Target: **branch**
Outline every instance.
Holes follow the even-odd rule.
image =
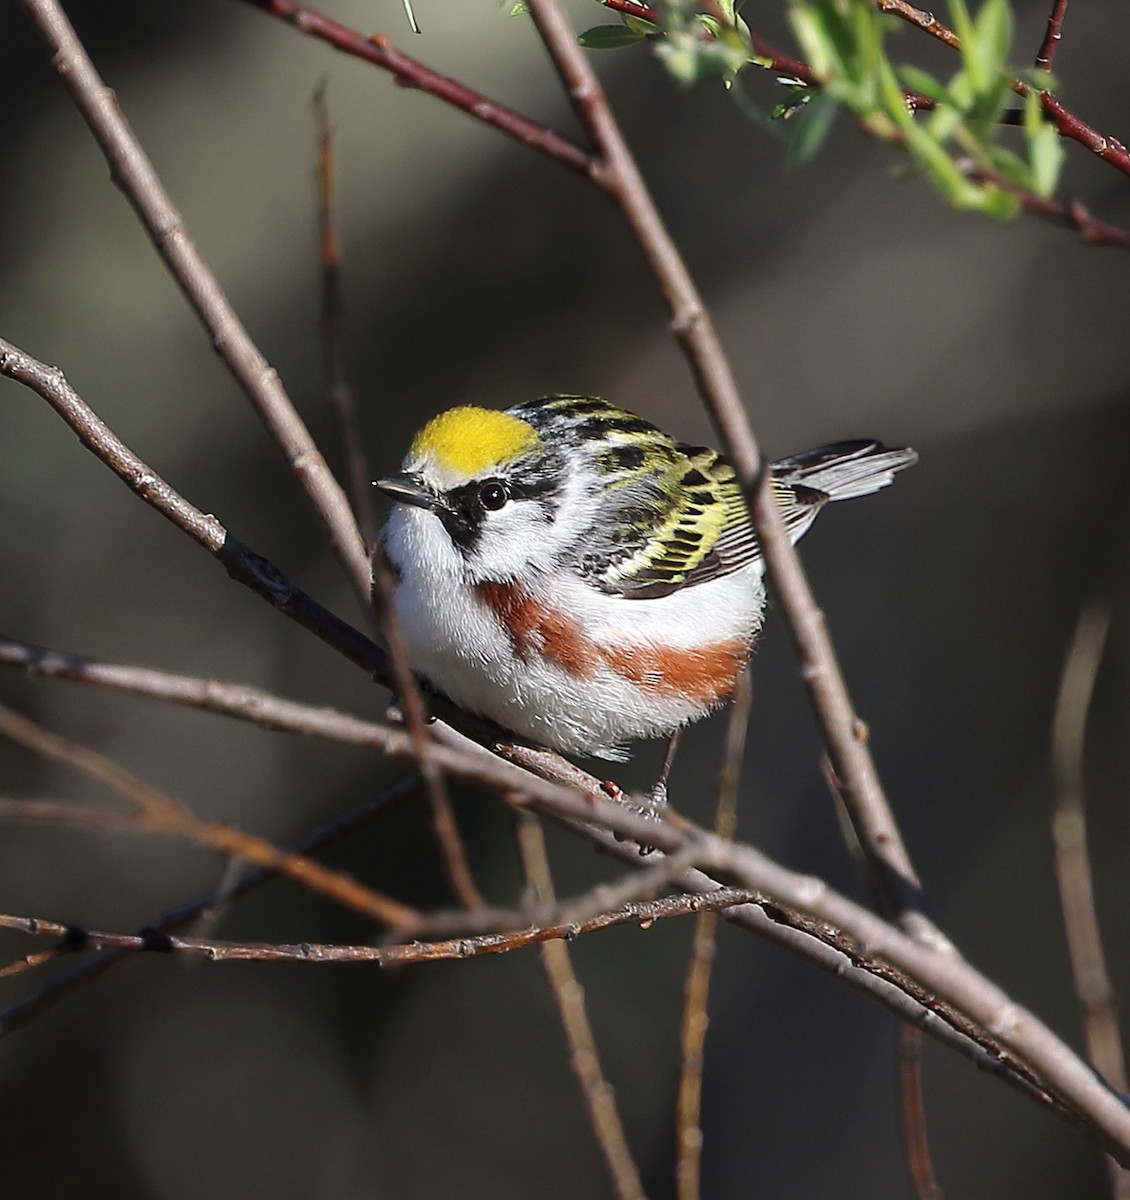
[[[1062,36],[1061,29],[1067,6],[1067,0],[1053,0],[1051,11],[1048,18],[1045,35],[1038,52],[1034,64],[1036,69],[1051,72],[1054,58]]]
[[[614,199],[636,239],[670,308],[672,329],[688,359],[700,393],[747,495],[752,519],[776,596],[798,655],[809,694],[831,760],[844,788],[845,802],[887,909],[918,936],[933,937],[936,931],[921,911],[921,888],[885,796],[849,696],[825,624],[788,537],[732,372],[704,303],[655,206],[599,84],[570,27],[553,0],[530,0],[530,11],[577,113],[599,156],[594,177]]]
[[[300,486],[316,510],[364,610],[368,612],[369,568],[367,552],[348,502],[279,379],[247,333],[216,278],[190,238],[183,221],[119,107],[114,92],[104,84],[56,0],[23,0],[24,9],[52,53],[52,65],[70,94],[106,158],[114,181],[124,192],[157,250],[212,338],[213,345],[249,399],[261,421],[286,458]]]
[[[324,79],[314,95],[313,104],[317,143],[316,174],[318,201],[317,211],[321,273],[321,325],[325,398],[336,420],[352,509],[369,555],[376,545],[378,531],[372,496],[372,476],[365,453],[354,390],[349,382],[345,364],[345,324],[341,285],[342,258],[337,206],[336,154],[333,128],[329,116]]]
[[[285,21],[301,32],[322,41],[347,54],[359,58],[393,74],[398,84],[422,91],[482,122],[581,175],[589,175],[592,164],[590,157],[582,148],[548,128],[450,78],[436,72],[396,49],[385,35],[377,34],[367,37],[308,7],[289,0],[244,0],[252,6]]]
[[[118,949],[103,952],[97,959],[48,982],[38,992],[0,1013],[0,1036],[27,1025],[77,990],[96,981],[128,956],[129,950]],[[294,853],[310,855],[372,820],[390,804],[411,794],[420,786],[418,778],[410,777],[385,790],[363,804],[316,830],[290,850]],[[278,875],[265,869],[257,868],[247,872],[230,887],[168,913],[137,935],[145,938],[152,931],[163,934],[181,929],[212,913],[218,904],[227,904],[255,890]],[[65,936],[55,947],[26,958],[29,967],[85,948]]]
[[[1065,107],[1052,93],[1045,91],[1040,93],[1041,104],[1048,118],[1062,135],[1076,141],[1123,173],[1130,175],[1130,151],[1117,139],[1102,134]],[[937,20],[932,13],[921,10],[903,0],[874,0],[881,12],[892,14],[920,29],[954,50],[960,50],[960,40],[954,32]],[[1019,79],[1011,81],[1012,90],[1023,97],[1035,90]]]
[[[51,761],[62,763],[107,787],[132,802],[137,827],[152,832],[182,837],[201,845],[209,846],[287,876],[310,890],[326,895],[353,910],[392,927],[411,929],[418,917],[416,910],[364,886],[348,874],[327,868],[304,856],[283,851],[267,840],[218,822],[201,820],[186,806],[144,782],[118,764],[93,751],[45,729],[15,711],[0,704],[0,733]]]
[[[1052,825],[1055,868],[1066,937],[1089,1057],[1102,1076],[1119,1092],[1127,1092],[1127,1079],[1114,993],[1106,964],[1095,903],[1091,862],[1088,850],[1085,807],[1084,746],[1088,713],[1109,627],[1110,614],[1107,608],[1089,607],[1081,613],[1064,664],[1052,727],[1052,766],[1056,786]]]
[[[684,985],[684,1005],[680,1036],[680,1068],[675,1111],[675,1178],[678,1200],[699,1200],[701,1193],[701,1160],[703,1137],[701,1126],[701,1102],[706,1034],[709,1026],[708,1005],[712,969],[717,947],[718,913],[702,913],[696,918],[691,953]],[[718,788],[713,832],[720,838],[732,840],[736,831],[738,794],[752,698],[749,668],[741,674],[729,718]]]
[[[542,960],[571,1053],[571,1064],[581,1088],[592,1127],[619,1200],[646,1200],[638,1169],[631,1152],[612,1088],[604,1076],[595,1039],[584,1001],[584,991],[574,971],[567,939],[545,941],[541,948]],[[519,848],[528,885],[541,905],[552,905],[555,901],[552,879],[543,833],[537,818],[519,810],[517,832]]]

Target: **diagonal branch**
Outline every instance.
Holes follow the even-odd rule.
[[[646,1200],[638,1168],[633,1158],[612,1088],[604,1075],[595,1038],[584,1001],[584,991],[575,973],[567,939],[546,940],[541,947],[542,960],[571,1053],[571,1065],[581,1087],[591,1124],[613,1183],[618,1200]],[[519,810],[517,832],[518,845],[528,885],[541,905],[555,904],[553,882],[543,833],[539,820],[530,813]]]
[[[747,418],[735,380],[706,307],[657,210],[599,84],[570,27],[553,0],[530,0],[530,11],[578,115],[600,158],[593,176],[615,200],[636,239],[670,308],[672,329],[688,359],[700,393],[744,488],[769,575],[800,661],[802,673],[831,760],[843,787],[845,801],[887,910],[919,936],[933,937],[934,928],[921,911],[921,887],[885,796],[824,623],[776,505],[759,448]]]
[[[213,345],[250,400],[261,421],[286,458],[301,487],[316,510],[364,610],[368,611],[369,567],[366,549],[345,493],[338,484],[274,370],[263,357],[227,299],[218,280],[193,243],[183,221],[117,103],[114,92],[105,85],[56,0],[22,0],[26,12],[52,53],[52,65],[76,104],[108,162],[112,176],[133,207],[155,247],[209,333]]]
[[[450,78],[442,75],[398,50],[385,35],[377,34],[367,37],[309,7],[290,0],[244,0],[250,5],[285,21],[301,32],[324,42],[338,50],[392,73],[399,84],[422,91],[515,139],[522,144],[583,175],[588,175],[592,164],[586,151],[550,129]]]
[[[147,784],[108,758],[48,730],[6,706],[0,705],[0,733],[51,761],[62,763],[118,793],[133,804],[136,824],[147,831],[186,838],[200,845],[210,846],[286,876],[305,887],[325,895],[347,907],[394,928],[411,928],[419,917],[415,909],[373,891],[345,873],[327,868],[303,855],[283,851],[265,839],[219,822],[200,819],[186,806]]]

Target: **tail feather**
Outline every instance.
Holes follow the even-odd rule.
[[[775,461],[772,467],[774,478],[789,486],[799,486],[822,493],[828,500],[836,501],[854,498],[872,493],[891,484],[894,473],[915,463],[919,455],[911,448],[889,448],[875,440],[855,440],[835,443]]]

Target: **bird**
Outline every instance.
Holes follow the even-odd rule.
[[[374,482],[393,501],[380,540],[393,576],[391,603],[414,672],[456,704],[536,744],[570,754],[623,762],[634,741],[667,736],[670,750],[653,798],[662,801],[677,732],[721,705],[733,692],[759,632],[766,601],[763,557],[735,471],[719,451],[678,442],[651,422],[598,397],[554,393],[501,410],[463,404],[438,414],[417,433],[399,471]],[[875,493],[918,458],[915,451],[870,440],[842,441],[778,460],[769,466],[774,494],[791,541],[801,538],[826,503]]]

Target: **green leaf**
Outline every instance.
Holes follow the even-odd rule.
[[[954,28],[961,42],[961,53],[974,97],[979,97],[990,89],[1006,63],[1012,36],[1012,18],[1008,0],[985,0],[975,19],[971,18],[963,0],[949,0]]]
[[[643,36],[626,26],[618,23],[618,25],[605,25],[593,27],[581,33],[578,37],[578,42],[583,48],[604,50],[617,49],[643,41]]]
[[[794,85],[787,85],[787,92],[785,97],[772,107],[770,117],[774,120],[787,120],[795,116],[813,99],[814,91],[805,84]]]
[[[509,14],[510,16],[529,15],[529,6],[527,0],[518,0],[511,9]]]
[[[1008,0],[985,0],[977,15],[975,22],[977,44],[986,75],[990,76],[1002,71],[1006,64],[1012,41],[1012,12]]]
[[[1014,194],[1001,188],[992,186],[987,186],[980,189],[981,201],[978,208],[992,218],[1001,221],[1013,218],[1020,209],[1020,201]]]
[[[794,134],[791,140],[787,160],[791,165],[802,164],[812,160],[829,133],[839,106],[834,98],[826,91],[821,91],[814,96],[794,123]]]
[[[1045,198],[1053,194],[1057,185],[1065,156],[1065,152],[1061,137],[1055,127],[1045,118],[1038,94],[1030,93],[1025,99],[1024,120],[1024,130],[1032,176],[1032,189]]]

